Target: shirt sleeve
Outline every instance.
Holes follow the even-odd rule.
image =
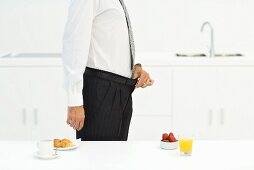
[[[68,16],[67,21],[65,27],[63,38],[63,46],[62,57],[64,73],[64,87],[67,93],[68,102],[68,106],[79,106],[83,105],[83,99],[82,95],[83,85],[83,75],[87,62],[89,52],[91,36],[92,25],[93,21],[95,8],[95,3],[94,5],[95,0],[72,0],[68,12]]]

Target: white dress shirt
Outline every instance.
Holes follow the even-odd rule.
[[[78,106],[83,105],[82,88],[83,90],[83,76],[86,66],[118,74],[130,78],[131,76],[131,68],[130,70],[131,58],[128,29],[124,11],[119,0],[72,0],[69,9],[67,22],[65,28],[63,39],[63,52],[62,56],[63,60],[65,83],[65,87],[68,97],[68,106]]]

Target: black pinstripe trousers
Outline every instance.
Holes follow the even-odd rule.
[[[84,82],[83,87],[83,100],[85,112],[85,120],[84,127],[80,131],[76,131],[76,139],[80,138],[84,141],[125,141],[128,139],[128,135],[129,127],[132,115],[132,92],[134,91],[137,80],[127,78],[119,75],[104,71],[93,69],[87,67],[83,77]]]

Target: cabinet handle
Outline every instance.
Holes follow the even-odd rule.
[[[209,109],[208,114],[208,122],[209,126],[212,126],[213,120],[213,110],[211,109]]]
[[[26,123],[27,117],[27,113],[25,108],[23,108],[22,111],[22,122],[24,126]]]
[[[221,108],[220,113],[220,124],[223,125],[224,125],[225,112],[223,108]]]
[[[34,110],[34,124],[37,125],[38,125],[38,109],[36,107]]]

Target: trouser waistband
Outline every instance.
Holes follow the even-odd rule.
[[[88,75],[93,76],[104,79],[109,80],[113,82],[114,82],[127,85],[134,86],[136,85],[137,81],[137,79],[133,79],[129,78],[113,73],[105,71],[92,68],[88,67],[87,66],[84,74],[84,75]]]

